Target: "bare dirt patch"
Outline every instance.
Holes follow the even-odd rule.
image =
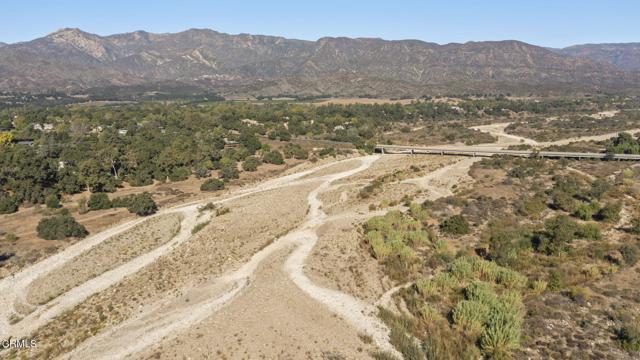
[[[167,242],[179,232],[181,216],[174,213],[155,217],[144,222],[129,230],[114,236],[68,262],[62,266],[35,280],[27,289],[27,302],[34,304],[43,304],[71,288],[92,278],[104,272],[114,268]]]
[[[313,359],[340,358],[360,358],[367,357],[367,351],[372,350],[372,346],[366,344],[359,338],[356,330],[296,287],[282,270],[280,265],[285,261],[290,249],[285,249],[267,260],[256,270],[256,277],[240,297],[214,315],[191,328],[176,338],[162,343],[141,353],[139,358],[173,359],[177,357],[196,358],[204,358],[213,354],[217,358],[239,359],[244,358],[286,359],[303,358]]]
[[[76,243],[79,239],[57,240],[44,240],[37,237],[36,227],[40,219],[55,213],[41,205],[22,207],[14,214],[0,215],[0,230],[17,235],[19,239],[14,242],[0,241],[0,253],[10,253],[14,255],[0,267],[0,279],[14,273],[27,266],[48,257]],[[145,192],[150,192],[161,209],[185,203],[213,197],[211,193],[201,192],[199,188],[201,184],[207,178],[199,179],[192,177],[186,180],[176,182],[156,183],[148,186],[134,187],[125,184],[114,193],[109,194],[110,199]],[[78,214],[77,203],[82,197],[89,198],[89,191],[65,197],[62,202],[63,207],[70,211],[76,220],[87,228],[90,234],[94,234],[136,218],[135,214],[128,213],[127,209],[121,208],[93,211],[82,214]],[[284,166],[280,165],[264,164],[255,172],[240,172],[240,179],[228,184],[228,189],[220,192],[220,196],[233,191],[239,187],[265,180],[287,172],[296,171],[300,168],[316,166],[307,161],[287,159]],[[335,159],[328,159],[318,162],[333,161]]]
[[[318,232],[319,239],[312,253],[309,258],[305,272],[314,282],[324,287],[331,288],[350,294],[360,299],[372,304],[392,285],[381,270],[377,260],[370,256],[366,250],[362,249],[360,229],[362,221],[369,216],[356,217],[346,216],[337,218],[321,227]]]
[[[229,213],[215,218],[191,239],[134,275],[107,289],[92,296],[71,310],[56,318],[35,332],[43,346],[29,351],[29,357],[42,356],[46,353],[61,354],[74,348],[90,336],[97,334],[105,328],[119,323],[132,316],[146,306],[161,299],[179,296],[187,288],[195,288],[214,277],[247,261],[250,256],[282,234],[295,227],[304,217],[308,208],[305,199],[314,184],[306,184],[284,189],[277,189],[251,195],[227,202],[223,205],[230,209]]]

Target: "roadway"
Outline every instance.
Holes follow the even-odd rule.
[[[376,145],[375,151],[384,154],[422,154],[445,155],[460,156],[489,157],[497,155],[523,157],[563,158],[581,159],[622,160],[640,161],[640,155],[626,154],[612,154],[585,152],[569,152],[547,151],[523,150],[509,150],[467,146],[463,146],[457,147],[453,146],[441,147],[423,147],[399,145]]]

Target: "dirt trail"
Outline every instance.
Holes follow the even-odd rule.
[[[497,141],[495,143],[483,144],[476,145],[473,147],[485,147],[494,148],[498,146],[502,147],[506,147],[512,145],[526,144],[534,146],[539,144],[537,141],[523,137],[506,133],[505,130],[512,122],[508,122],[506,123],[497,123],[488,125],[476,126],[470,128],[472,129],[488,133],[497,137]]]
[[[24,269],[11,277],[0,280],[0,334],[9,334],[14,337],[25,336],[54,317],[96,293],[103,290],[127,277],[161,257],[191,237],[191,231],[198,222],[198,207],[208,201],[206,199],[162,210],[153,217],[173,213],[182,213],[181,231],[171,241],[116,268],[106,272],[72,289],[42,306],[34,306],[26,301],[26,290],[34,280],[60,267],[110,238],[145,222],[148,218],[135,219],[89,237],[55,255]],[[240,190],[224,198],[213,200],[216,204],[225,202],[253,194],[283,187],[292,184],[297,184],[318,181],[314,179],[298,180],[304,176],[337,164],[329,163],[311,169],[263,182],[255,186]],[[27,314],[17,324],[11,324],[11,318],[22,312]]]
[[[282,266],[293,282],[310,297],[324,304],[328,309],[344,318],[349,324],[359,331],[369,334],[380,349],[395,352],[388,339],[388,328],[377,318],[375,307],[364,303],[344,293],[319,287],[311,282],[303,272],[306,259],[317,240],[316,230],[328,219],[327,215],[321,210],[322,204],[317,195],[328,188],[333,181],[349,176],[367,169],[379,156],[367,156],[359,159],[361,164],[356,168],[321,177],[313,181],[321,181],[319,186],[309,194],[308,201],[310,208],[306,220],[298,229],[287,234],[257,253],[246,263],[237,270],[222,276],[207,286],[189,290],[183,296],[151,307],[137,316],[87,341],[65,358],[118,358],[137,353],[150,346],[186,330],[196,323],[203,321],[243,293],[257,275],[256,271],[260,264],[277,252],[291,246],[296,248]],[[124,340],[132,338],[138,339],[134,343]],[[279,291],[287,292],[286,288]]]
[[[480,144],[473,147],[482,147],[493,148],[497,146],[508,147],[506,146],[524,144],[542,148],[544,147],[565,145],[579,141],[601,141],[609,139],[616,136],[621,132],[625,132],[633,134],[640,133],[640,129],[634,129],[597,135],[569,138],[555,141],[543,142],[539,142],[535,140],[507,133],[505,131],[506,127],[510,125],[512,122],[500,123],[471,127],[473,129],[489,133],[499,138],[496,143],[488,144]]]
[[[481,158],[465,158],[455,163],[443,167],[429,173],[422,177],[413,178],[402,181],[402,183],[413,184],[423,189],[428,190],[427,198],[430,200],[435,200],[441,197],[445,197],[454,195],[452,189],[462,183],[470,180],[468,173],[473,163],[481,160]]]
[[[153,262],[186,240],[191,236],[191,229],[196,225],[198,212],[196,206],[192,206],[181,211],[184,217],[179,233],[170,241],[163,245],[116,268],[105,272],[75,287],[42,306],[36,308],[10,329],[10,333],[16,336],[26,336],[34,330],[45,324],[54,317],[60,314],[65,310],[81,302],[93,294],[106,289],[126,277],[138,271],[142,268]]]

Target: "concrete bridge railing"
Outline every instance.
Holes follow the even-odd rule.
[[[640,155],[628,154],[617,154],[570,152],[545,151],[523,150],[510,150],[492,149],[468,147],[450,148],[426,147],[422,147],[395,145],[377,145],[374,151],[384,154],[427,154],[440,155],[489,157],[499,155],[523,157],[563,158],[584,159],[617,160],[623,160],[640,161]]]

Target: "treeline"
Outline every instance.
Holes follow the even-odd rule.
[[[533,101],[529,100],[483,99],[460,102],[457,106],[441,102],[423,101],[406,105],[394,104],[365,105],[361,104],[314,106],[306,104],[279,102],[266,102],[258,104],[243,102],[183,103],[147,103],[112,106],[29,106],[0,109],[0,213],[14,212],[21,203],[44,203],[46,199],[89,190],[93,192],[112,192],[124,182],[134,186],[148,185],[156,181],[181,181],[192,175],[202,178],[207,177],[215,170],[223,180],[238,178],[240,170],[254,171],[263,163],[281,164],[284,158],[306,159],[308,153],[292,143],[284,147],[282,152],[262,144],[261,137],[282,141],[283,145],[295,138],[321,139],[352,143],[356,148],[369,151],[395,123],[408,123],[457,120],[478,116],[469,112],[481,109],[489,114],[499,108],[514,111],[525,111],[574,106],[573,100]]]
[[[630,133],[622,132],[615,138],[609,141],[606,147],[607,154],[640,154],[640,134],[636,135],[635,139]]]

